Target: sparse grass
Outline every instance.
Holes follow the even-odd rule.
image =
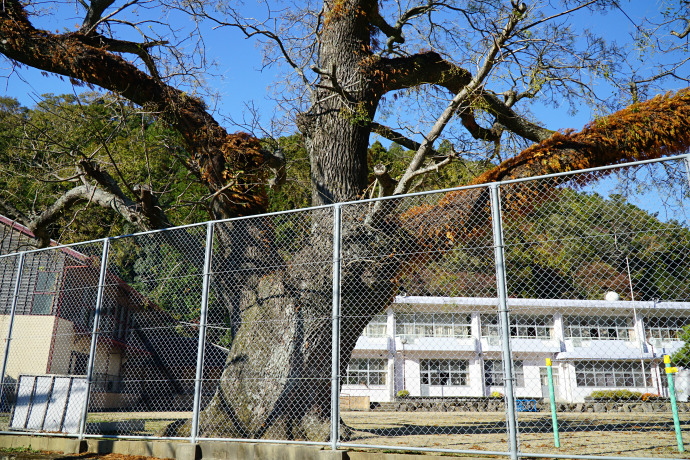
[[[16,447],[0,448],[0,453],[8,454],[27,453],[36,453],[40,452],[40,451],[33,449],[29,446],[30,447]]]

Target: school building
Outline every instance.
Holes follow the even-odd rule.
[[[548,398],[546,358],[552,359],[556,400],[567,402],[581,402],[595,390],[623,389],[665,395],[667,383],[662,356],[678,350],[684,343],[680,338],[684,326],[690,325],[690,302],[625,301],[546,299],[508,299],[515,396],[521,398]],[[503,391],[502,343],[496,298],[398,296],[387,312],[374,318],[358,340],[343,383],[341,395],[368,396],[372,402],[392,401],[400,390],[406,390],[413,396],[454,397],[460,396],[477,397]],[[678,374],[677,389],[681,400],[687,399],[688,376],[686,371]]]

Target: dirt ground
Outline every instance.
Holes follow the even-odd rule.
[[[518,428],[519,448],[522,453],[539,454],[586,455],[662,458],[690,458],[690,452],[678,452],[671,413],[559,413],[560,448],[555,448],[550,413],[518,413]],[[355,412],[342,412],[342,419],[352,430],[349,439],[343,442],[344,449],[349,444],[358,444],[397,447],[422,447],[478,452],[505,452],[509,451],[505,414],[500,412]],[[90,414],[90,422],[120,422],[127,428],[136,420],[144,423],[145,434],[160,435],[163,428],[172,421],[186,418],[186,413],[152,413],[108,413]],[[153,460],[152,457],[127,456],[118,454],[102,455],[92,454],[66,455],[0,451],[0,459],[93,459],[116,460]],[[681,428],[687,447],[690,451],[690,413],[681,413]]]
[[[597,413],[559,414],[560,449],[555,447],[550,413],[519,413],[518,418],[518,429],[519,449],[522,453],[651,457],[690,458],[690,452],[678,452],[673,423],[671,414],[621,413]],[[504,413],[470,412],[343,412],[343,421],[354,430],[348,443],[393,446],[427,447],[460,450],[505,452],[509,450],[505,417]],[[686,445],[690,448],[690,414],[681,414],[681,430],[685,436]]]

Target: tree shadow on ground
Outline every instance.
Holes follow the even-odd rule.
[[[486,423],[464,423],[456,425],[434,426],[409,424],[405,423],[399,426],[382,428],[358,428],[350,427],[353,431],[353,438],[357,436],[356,433],[367,433],[377,436],[386,437],[432,435],[467,434],[505,434],[507,430],[505,421]],[[608,421],[602,422],[595,419],[587,419],[574,421],[564,420],[559,422],[559,432],[621,432],[625,431],[654,432],[674,431],[674,425],[672,421],[636,422],[629,421],[615,422]],[[518,429],[520,433],[552,433],[552,422],[550,416],[527,421],[518,421]],[[690,424],[686,421],[683,429],[690,429]]]

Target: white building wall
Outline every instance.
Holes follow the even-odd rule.
[[[470,396],[484,395],[484,384],[483,369],[481,359],[478,355],[474,358],[469,360],[469,386]]]
[[[539,361],[535,358],[530,359],[522,359],[524,376],[524,386],[515,388],[515,393],[518,398],[542,398],[542,394],[540,374],[540,369],[544,360]]]
[[[396,324],[395,317],[393,309],[390,306],[387,310],[387,327],[386,331],[388,350],[388,366],[387,389],[387,397],[386,401],[390,401],[394,400],[397,394],[396,383],[395,368],[397,347],[395,338]]]
[[[524,385],[515,386],[515,395],[519,398],[541,399],[548,394],[542,387],[541,370],[545,368],[545,359],[550,357],[557,375],[556,400],[566,402],[581,402],[594,391],[616,389],[616,387],[578,387],[574,363],[579,360],[586,361],[606,359],[613,361],[620,360],[629,362],[639,355],[648,366],[652,358],[659,360],[662,353],[670,354],[678,348],[679,342],[652,345],[640,340],[644,335],[645,308],[653,307],[641,301],[637,303],[637,315],[633,314],[630,302],[575,301],[526,299],[509,299],[509,303],[518,301],[521,312],[529,312],[530,303],[537,305],[538,314],[552,317],[553,332],[551,340],[531,339],[512,339],[514,358],[523,362]],[[433,337],[409,338],[405,342],[395,335],[396,322],[395,305],[387,311],[387,340],[369,338],[362,342],[364,349],[354,351],[357,357],[373,356],[387,358],[387,383],[379,388],[343,385],[343,393],[369,395],[373,402],[394,400],[398,392],[406,388],[412,396],[420,396],[422,392],[420,377],[420,361],[424,359],[460,359],[468,361],[468,383],[462,386],[428,385],[428,396],[489,396],[494,390],[504,394],[504,386],[486,386],[484,372],[484,360],[501,360],[501,340],[481,336],[480,314],[495,305],[495,299],[439,298],[439,301],[420,305],[418,312],[455,311],[469,313],[471,338]],[[634,319],[634,337],[627,341],[617,340],[566,339],[564,332],[564,313],[597,316],[625,315],[624,310]],[[690,371],[681,370],[677,377],[678,399],[687,400],[690,396]],[[652,386],[625,388],[633,391],[659,393],[659,378],[666,379],[665,374],[654,367]],[[676,308],[680,314],[690,317],[690,303],[676,304],[666,303],[663,307],[669,310]],[[472,305],[473,300],[486,302],[479,307]]]
[[[415,356],[410,356],[408,355],[403,366],[403,373],[404,388],[410,392],[410,395],[417,396],[421,395],[420,368],[419,358]]]
[[[690,369],[682,369],[676,374],[676,378],[675,385],[676,389],[677,397],[679,401],[688,401],[690,393]],[[663,377],[666,378],[665,374]]]

